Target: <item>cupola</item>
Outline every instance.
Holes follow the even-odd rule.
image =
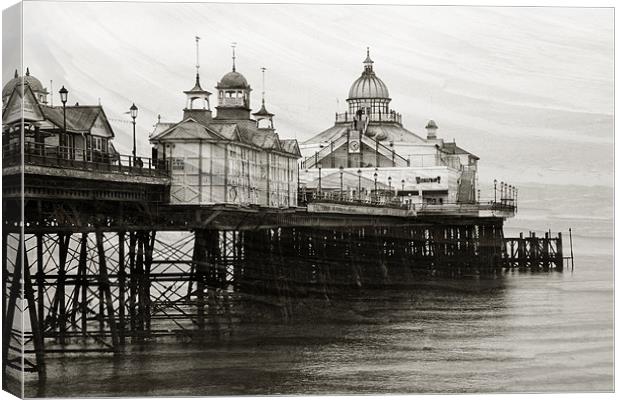
[[[184,111],[184,119],[191,117],[200,122],[209,122],[212,118],[209,97],[211,93],[201,87],[200,82],[199,67],[200,69],[199,58],[199,42],[200,38],[196,35],[196,75],[194,87],[188,91],[184,91],[187,97],[187,102]]]
[[[225,74],[217,84],[216,88],[218,91],[217,119],[232,119],[237,120],[246,119],[250,119],[250,96],[251,88],[246,79],[242,74],[236,71],[236,61],[235,44],[232,45],[232,71]]]
[[[369,48],[367,48],[367,56],[363,63],[364,68],[360,77],[352,83],[347,100],[349,107],[349,113],[352,115],[358,115],[360,110],[372,120],[389,120],[390,111],[389,106],[390,100],[388,88],[385,84],[376,74],[373,66],[374,62],[370,56]]]
[[[427,131],[427,138],[428,140],[432,140],[437,139],[436,134],[438,127],[434,120],[429,120],[425,128]]]
[[[269,130],[274,131],[273,118],[274,114],[267,111],[265,104],[265,74],[266,68],[262,67],[261,69],[262,73],[262,86],[263,84],[261,107],[258,112],[252,114],[256,120],[257,128]]]

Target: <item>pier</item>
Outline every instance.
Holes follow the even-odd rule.
[[[52,353],[121,352],[124,345],[166,336],[201,340],[224,311],[232,293],[274,297],[285,314],[290,312],[291,299],[312,296],[332,298],[341,290],[409,285],[431,277],[497,276],[507,269],[563,269],[562,236],[504,238],[503,220],[514,213],[515,206],[506,201],[482,203],[433,205],[419,208],[382,202],[365,202],[340,196],[338,200],[319,197],[295,207],[277,208],[223,204],[203,205],[174,205],[168,203],[169,181],[167,169],[150,162],[132,166],[130,157],[121,157],[117,164],[67,160],[55,164],[41,152],[22,155],[7,150],[3,155],[3,303],[4,329],[3,370],[36,372],[41,379],[45,377],[45,356]],[[161,329],[161,321],[174,325],[174,329]]]

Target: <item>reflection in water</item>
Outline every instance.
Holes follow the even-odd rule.
[[[234,318],[219,319],[203,343],[170,339],[145,344],[142,348],[129,346],[122,355],[68,356],[48,359],[48,377],[44,386],[31,379],[26,385],[26,396],[144,396],[252,394],[471,392],[612,390],[612,282],[608,280],[610,260],[592,259],[593,269],[582,274],[554,273],[513,273],[491,281],[438,281],[406,289],[369,290],[338,295],[338,300],[306,298],[297,301],[284,319],[281,306],[256,301],[255,296],[236,296],[229,299],[229,306],[234,309]]]

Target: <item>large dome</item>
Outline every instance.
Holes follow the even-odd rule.
[[[373,65],[374,63],[370,57],[369,48],[367,48],[367,56],[363,63],[364,65],[364,70],[361,75],[352,85],[350,89],[348,98],[349,100],[356,99],[389,99],[389,93],[387,87],[381,79],[377,77],[373,69]]]
[[[235,71],[232,71],[223,76],[217,86],[218,89],[244,89],[248,87],[247,79],[241,74]]]
[[[389,99],[389,93],[387,87],[382,80],[373,73],[368,73],[365,71],[360,78],[357,79],[352,85],[349,92],[349,99],[365,99],[376,98]]]
[[[45,90],[43,86],[39,80],[35,77],[30,74],[28,68],[26,74],[23,78],[24,82],[27,83],[34,92],[44,92]],[[3,99],[11,95],[16,86],[22,83],[22,78],[18,76],[16,69],[15,73],[15,77],[8,82],[3,88],[2,93],[2,97]]]

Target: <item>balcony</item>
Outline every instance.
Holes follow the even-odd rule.
[[[23,166],[34,166],[55,169],[82,171],[92,173],[101,173],[124,176],[167,178],[169,174],[168,162],[164,163],[161,159],[155,164],[151,158],[143,157],[135,157],[128,155],[111,154],[93,150],[88,150],[59,146],[52,146],[39,143],[28,142],[24,144],[23,161]],[[12,167],[20,167],[22,163],[21,150],[18,144],[3,145],[2,157],[4,173]]]

